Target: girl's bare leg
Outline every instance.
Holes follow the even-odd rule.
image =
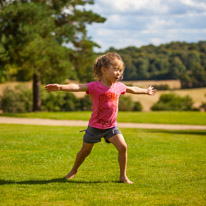
[[[94,144],[86,143],[84,141],[81,149],[78,153],[76,157],[76,159],[73,167],[69,173],[67,174],[65,178],[68,179],[72,179],[76,174],[78,170],[78,169],[82,163],[83,163],[85,159],[90,153],[92,149]]]
[[[118,158],[120,169],[120,182],[128,183],[129,184],[133,184],[133,182],[131,182],[128,178],[126,174],[127,162],[127,145],[122,134],[118,134],[114,136],[110,138],[109,137],[109,141],[117,148],[118,152]]]

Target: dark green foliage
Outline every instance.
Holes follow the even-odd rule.
[[[45,111],[83,111],[92,110],[92,103],[91,99],[89,95],[83,98],[77,98],[74,94],[70,93],[60,92],[47,92],[42,88],[41,94],[42,102],[42,109]],[[26,89],[22,86],[16,86],[15,89],[7,88],[4,91],[2,97],[0,97],[0,109],[5,113],[12,113],[31,112],[32,110],[32,94],[31,90],[27,89]]]
[[[73,93],[61,92],[46,92],[43,87],[41,91],[42,107],[42,111],[56,111],[54,112],[63,111],[92,111],[92,101],[90,95],[86,95],[85,97],[81,98],[77,98]],[[0,109],[2,109],[4,113],[11,113],[28,112],[32,112],[32,91],[22,86],[16,86],[15,89],[5,88],[3,95],[0,99]],[[142,111],[142,105],[138,102],[133,102],[131,97],[121,96],[119,103],[119,111]]]
[[[82,111],[91,111],[92,109],[92,101],[90,95],[86,95],[85,97],[80,99],[80,107]]]
[[[42,103],[42,109],[45,111],[61,111],[61,105],[65,104],[64,103],[64,98],[63,93],[57,92],[47,92],[43,90],[41,91],[42,97],[41,95]]]
[[[142,111],[142,105],[138,102],[133,102],[130,96],[120,96],[119,103],[119,111]]]
[[[93,0],[69,1],[71,0],[56,1],[40,0],[32,0],[30,1],[10,1],[4,2],[0,12],[0,60],[1,70],[5,70],[8,71],[8,65],[16,70],[15,74],[11,74],[10,79],[13,75],[18,80],[23,81],[32,79],[32,74],[37,73],[41,74],[41,81],[45,83],[52,80],[55,81],[61,81],[67,78],[76,79],[78,74],[80,80],[86,81],[94,79],[92,75],[88,75],[88,65],[90,65],[90,70],[94,58],[93,47],[98,46],[87,35],[86,25],[94,22],[101,23],[106,19],[91,11],[87,11],[84,7],[88,4],[94,4]],[[8,73],[2,72],[0,74],[0,81],[4,81],[4,79],[8,79]],[[81,64],[81,69],[85,71],[81,72],[79,64]],[[69,14],[65,12],[66,8],[69,12]],[[64,47],[67,43],[69,48]],[[83,72],[87,75],[82,76]]]
[[[0,100],[0,107],[3,111],[4,112],[10,113],[27,112],[31,112],[32,108],[32,94],[30,90],[28,89],[26,89],[22,86],[16,86],[15,89],[6,88],[3,93],[3,95]]]
[[[184,97],[180,97],[180,96],[174,93],[170,93],[172,94],[162,94],[160,97],[159,101],[153,105],[151,109],[154,111],[166,110],[181,111],[188,111],[193,110],[193,102],[192,98],[188,96],[188,95]]]
[[[128,47],[124,49],[117,50],[111,47],[109,51],[115,51],[119,53],[122,57],[125,63],[126,69],[124,75],[124,80],[155,80],[178,79],[181,81],[182,88],[202,87],[206,87],[206,41],[201,41],[197,43],[176,42],[172,42],[169,44],[163,44],[159,46],[148,45],[140,48],[132,47]]]
[[[61,110],[64,111],[73,111],[78,110],[80,109],[79,100],[74,94],[70,93],[68,93],[64,94],[66,93],[62,94],[63,96],[63,100],[64,100],[62,105],[61,106]]]
[[[98,46],[87,35],[86,24],[101,23],[106,19],[91,11],[87,11],[85,8],[87,4],[94,4],[94,0],[82,0],[78,1],[62,0],[57,1],[55,0],[38,0],[22,1],[18,1],[2,1],[0,13],[0,62],[1,68],[0,77],[0,81],[4,81],[14,77],[18,80],[24,81],[33,79],[33,111],[41,111],[40,87],[41,83],[49,83],[60,82],[68,78],[77,79],[77,74],[82,81],[87,81],[93,79],[88,65],[91,65],[93,61],[93,47]],[[15,69],[15,73],[10,74],[10,68]]]
[[[161,84],[163,85],[152,85],[153,87],[159,91],[160,90],[169,90],[170,89],[169,85],[165,84]]]
[[[142,111],[143,108],[140,102],[134,102],[133,112],[134,111]]]
[[[202,102],[201,106],[200,107],[200,111],[205,111],[206,113],[206,102]]]
[[[50,111],[91,111],[92,109],[92,101],[90,95],[87,95],[83,98],[77,98],[74,94],[70,93],[60,92],[49,92],[42,91],[43,96],[42,99],[43,110]],[[133,102],[131,98],[132,97],[126,97],[122,96],[120,97],[119,106],[119,110],[122,111],[141,111],[142,109],[142,105],[138,102]]]
[[[91,99],[89,95],[87,95],[83,98],[77,98],[73,93],[57,92],[47,92],[43,90],[42,91],[42,102],[43,110],[46,111],[83,111],[92,110],[92,103]]]

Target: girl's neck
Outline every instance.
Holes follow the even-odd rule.
[[[113,86],[114,83],[109,81],[105,78],[104,79],[103,77],[99,80],[101,84],[107,87],[109,87]]]

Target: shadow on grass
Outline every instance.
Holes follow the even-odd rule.
[[[186,135],[184,134],[189,135],[197,135],[206,136],[206,131],[204,130],[148,130],[145,132],[152,133],[150,132],[155,133],[162,133],[175,134],[179,134]]]
[[[30,185],[41,184],[58,183],[65,183],[82,184],[89,184],[106,183],[119,183],[119,181],[79,181],[71,180],[67,180],[64,178],[53,178],[55,179],[45,180],[33,180],[21,181],[5,180],[0,179],[0,185],[18,184],[23,185],[23,184]]]

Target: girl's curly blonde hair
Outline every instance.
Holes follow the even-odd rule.
[[[111,67],[120,71],[120,80],[124,79],[123,78],[124,67],[124,63],[122,59],[119,54],[118,54],[114,52],[107,53],[96,58],[93,68],[95,76],[99,79],[101,79],[102,75],[102,73],[101,68],[103,67],[109,69]]]

